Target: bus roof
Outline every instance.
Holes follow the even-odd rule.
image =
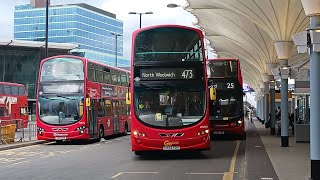
[[[219,61],[226,60],[235,61],[239,61],[239,59],[233,58],[216,58],[214,59],[207,59],[207,61]]]
[[[74,58],[79,59],[85,62],[89,62],[95,64],[105,67],[112,69],[117,70],[124,72],[130,73],[130,71],[126,70],[121,68],[115,67],[101,63],[96,61],[90,60],[90,59],[78,56],[70,55],[58,55],[56,56],[52,56],[42,60],[41,63],[41,65],[44,61],[56,58]]]
[[[164,24],[162,25],[156,25],[150,26],[135,30],[133,33],[133,36],[131,37],[136,37],[137,34],[144,31],[158,28],[171,27],[188,29],[193,30],[199,33],[200,35],[201,33],[201,38],[203,38],[203,35],[201,30],[197,28],[193,27],[186,26],[173,24]]]
[[[24,85],[23,84],[8,82],[0,82],[0,85],[12,85],[24,87]]]

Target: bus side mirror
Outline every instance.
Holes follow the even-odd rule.
[[[210,100],[211,100],[215,101],[216,99],[216,89],[212,87],[210,87],[209,92],[210,96]]]
[[[86,106],[89,107],[90,105],[90,98],[86,98]]]
[[[126,104],[129,105],[131,104],[131,101],[130,97],[131,93],[129,92],[127,92],[126,95]]]

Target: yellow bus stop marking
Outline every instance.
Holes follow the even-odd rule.
[[[233,180],[233,176],[235,172],[234,173],[236,162],[236,160],[240,144],[240,141],[239,140],[235,141],[237,142],[237,144],[232,158],[231,161],[229,172],[225,172],[223,178],[223,180]]]

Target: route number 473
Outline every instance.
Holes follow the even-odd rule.
[[[184,70],[182,74],[182,77],[185,79],[192,79],[193,77],[193,71],[191,70]]]

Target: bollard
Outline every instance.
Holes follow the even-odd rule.
[[[24,141],[25,136],[24,138],[24,124],[23,120],[21,120],[22,128],[22,138]]]
[[[29,141],[31,141],[31,122],[29,120],[28,124],[29,132]]]

